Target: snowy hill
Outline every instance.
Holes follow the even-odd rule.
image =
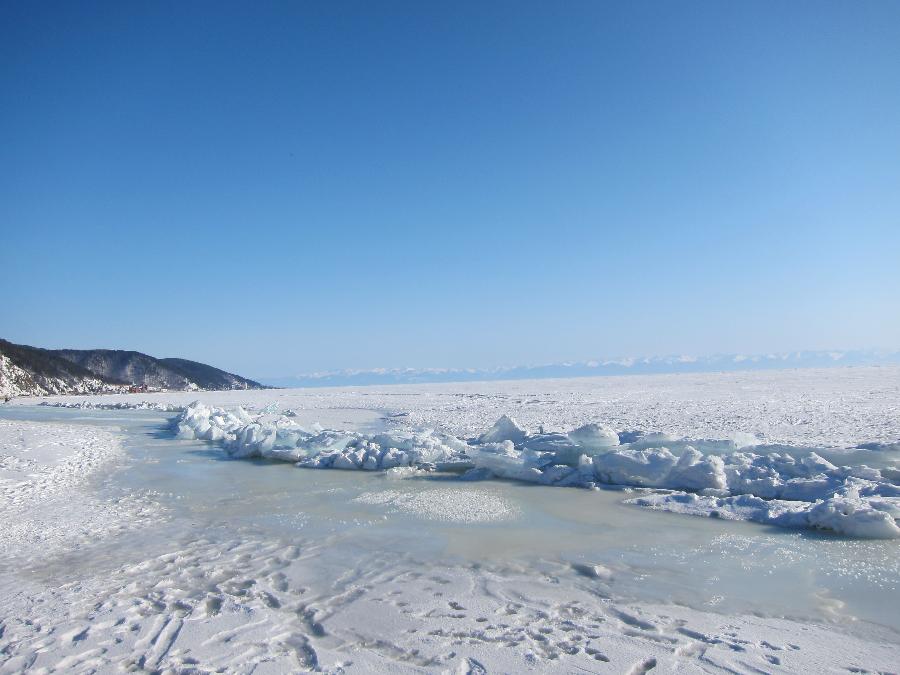
[[[15,344],[0,339],[0,396],[96,393],[125,391],[131,385],[141,385],[153,388],[181,390],[261,389],[265,387],[259,383],[198,362],[175,358],[159,359],[139,352],[116,350],[50,350]]]
[[[125,383],[100,376],[81,366],[66,360],[50,351],[22,345],[17,345],[0,339],[0,396],[97,393],[125,391],[126,387]]]

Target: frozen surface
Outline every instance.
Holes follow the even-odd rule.
[[[470,490],[455,488],[441,488],[411,492],[404,492],[392,489],[375,492],[366,492],[355,498],[355,502],[385,507],[390,511],[403,511],[421,518],[461,523],[496,522],[508,520],[518,515],[518,509],[507,501],[496,495],[477,490]]]
[[[51,547],[22,535],[0,553],[0,671],[161,672],[526,672],[896,672],[900,657],[900,541],[883,537],[884,517],[857,516],[857,505],[892,504],[897,478],[897,369],[849,369],[807,373],[702,376],[476,385],[327,392],[277,391],[160,396],[150,401],[155,410],[0,407],[2,456],[35,459],[28,469],[10,459],[2,475],[23,509],[0,511],[2,529],[28,518],[41,532],[43,513],[59,513],[65,533],[103,512],[102,527],[56,537]],[[772,514],[800,506],[811,520],[785,528],[760,524],[751,516],[760,503]],[[28,487],[72,458],[85,471],[63,471],[59,490]],[[292,463],[347,456],[345,470],[297,470]],[[197,397],[208,410],[185,429],[171,426]],[[150,396],[92,398],[93,402],[131,405]],[[847,517],[859,527],[852,538],[835,535]],[[385,466],[390,448],[407,453],[407,461]],[[103,511],[127,495],[140,507]],[[498,480],[505,470],[538,480]],[[591,483],[598,489],[559,489]]]
[[[659,510],[746,520],[787,527],[820,529],[843,535],[873,538],[900,538],[900,475],[893,450],[854,449],[850,454],[832,450],[831,457],[848,461],[837,466],[811,449],[758,444],[753,437],[736,435],[722,439],[673,438],[659,431],[629,430],[618,432],[598,421],[568,431],[530,432],[508,415],[501,416],[490,428],[468,440],[441,431],[400,427],[370,435],[347,430],[326,430],[317,424],[308,430],[296,421],[296,413],[279,414],[271,407],[253,415],[239,406],[233,410],[212,407],[197,400],[186,407],[173,423],[178,439],[218,441],[232,458],[260,457],[295,463],[298,467],[377,471],[404,467],[466,471],[463,480],[501,478],[564,487],[594,487],[598,484],[665,489],[678,493],[632,499],[630,503]],[[862,454],[882,467],[856,463]]]

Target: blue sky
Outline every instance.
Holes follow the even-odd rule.
[[[342,368],[401,367],[487,367],[624,355],[900,346],[900,2],[720,2],[669,3],[385,2],[2,3],[0,7],[0,260],[3,273],[0,337],[41,346],[133,348],[156,355],[195,358],[254,377]]]

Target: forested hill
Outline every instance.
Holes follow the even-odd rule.
[[[126,391],[132,387],[146,387],[152,389],[189,390],[265,389],[260,383],[198,362],[175,358],[160,359],[135,351],[98,349],[86,350],[51,350],[16,344],[0,339],[0,396],[37,396],[51,394],[101,393]]]

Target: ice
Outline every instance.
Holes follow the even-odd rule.
[[[476,470],[485,470],[498,477],[531,482],[540,482],[543,475],[540,467],[537,463],[538,455],[532,451],[516,449],[511,439],[500,442],[483,443],[470,449],[467,454],[471,458]]]
[[[362,494],[355,498],[354,502],[383,506],[392,511],[403,511],[419,518],[449,522],[468,523],[498,522],[511,519],[518,514],[516,507],[499,496],[479,491],[455,488],[422,489],[415,492],[404,492],[392,490]]]
[[[188,405],[174,423],[177,439],[219,441],[230,456],[236,458],[251,458],[256,457],[296,462],[300,466],[319,468],[381,470],[401,466],[419,466],[458,461],[464,458],[465,443],[454,437],[431,430],[372,434],[335,430],[308,431],[294,420],[295,415],[274,415],[271,406],[253,416],[241,407],[232,411],[208,406],[198,401]]]
[[[595,456],[593,460],[594,473],[604,483],[624,485],[667,487],[667,477],[679,460],[666,448],[654,448],[643,450],[626,449]]]
[[[705,456],[693,448],[689,448],[679,459],[676,465],[669,474],[667,478],[670,487],[678,486],[690,490],[723,490],[727,488],[727,480],[724,468],[724,458],[714,455]]]
[[[900,503],[888,500],[838,496],[813,502],[776,500],[767,500],[751,495],[721,498],[681,492],[672,494],[656,494],[631,499],[626,502],[658,510],[691,515],[723,518],[734,520],[746,520],[785,527],[817,529],[852,537],[882,539],[900,538],[900,528],[896,522],[900,514]]]
[[[593,461],[594,473],[601,482],[613,484],[697,490],[723,490],[727,487],[723,461],[721,457],[713,455],[706,456],[689,446],[678,458],[666,448],[635,449],[625,448],[616,451],[594,456]]]
[[[568,437],[573,443],[584,450],[586,454],[592,454],[592,451],[598,451],[607,449],[616,446],[621,442],[619,436],[611,427],[596,423],[589,423],[569,432]]]
[[[849,536],[895,538],[900,500],[895,468],[878,469],[863,464],[839,466],[812,451],[779,444],[779,452],[755,453],[773,446],[749,446],[734,439],[674,439],[660,432],[625,431],[621,435],[602,422],[591,422],[568,432],[528,432],[513,418],[503,415],[484,433],[468,441],[435,429],[400,428],[373,434],[340,430],[309,431],[297,423],[295,415],[278,414],[274,405],[252,414],[241,407],[229,411],[196,401],[185,408],[175,422],[176,437],[218,442],[234,458],[259,457],[292,462],[306,468],[379,471],[400,467],[431,469],[472,470],[465,476],[468,480],[498,478],[550,485],[590,487],[599,484],[675,490],[684,494],[638,498],[630,502],[645,507],[688,514],[727,517],[790,527],[819,529]]]
[[[605,566],[597,564],[577,563],[573,565],[573,569],[580,574],[586,577],[608,581],[614,577],[613,572]]]
[[[868,500],[853,495],[846,497],[836,497],[817,502],[806,514],[808,525],[813,528],[827,530],[850,536],[868,538],[900,538],[900,531],[896,519],[900,517],[900,502],[875,499]]]
[[[525,440],[526,434],[525,430],[520,426],[516,420],[503,414],[488,431],[481,435],[478,439],[480,443],[489,443],[507,441],[511,441],[515,443],[520,443]]]

